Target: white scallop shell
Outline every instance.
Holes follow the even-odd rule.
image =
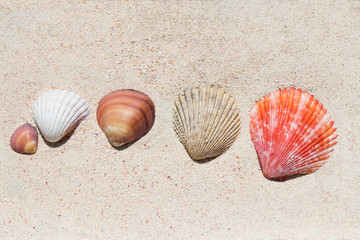
[[[235,102],[235,99],[220,86],[212,84],[208,84],[194,88],[189,88],[182,92],[175,101],[175,105],[173,115],[173,125],[178,138],[193,159],[198,160],[215,157],[220,155],[226,151],[233,143],[239,133],[240,127],[240,123],[239,110]]]
[[[56,89],[58,90],[51,90],[42,94],[37,100],[34,105],[32,111],[34,119],[40,131],[46,140],[50,142],[57,142],[70,132],[84,119],[89,115],[89,107],[85,100],[80,96],[71,91]]]

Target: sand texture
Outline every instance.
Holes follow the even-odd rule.
[[[0,239],[344,239],[360,239],[360,233],[360,100],[360,4],[359,0],[289,1],[183,0],[129,1],[111,0],[25,1],[0,0],[0,123]],[[280,88],[293,86],[313,94],[325,107],[331,115],[337,129],[338,143],[327,164],[313,174],[283,182],[272,182],[263,177],[249,132],[249,112],[255,101]],[[235,97],[240,109],[242,129],[235,143],[226,153],[211,161],[201,164],[194,162],[177,139],[172,127],[172,109],[174,99],[184,88],[207,82],[221,83]],[[91,112],[88,118],[80,124],[73,134],[61,142],[48,146],[40,136],[38,150],[35,155],[25,156],[13,152],[9,145],[11,135],[17,127],[27,122],[34,124],[31,112],[32,105],[40,94],[52,88],[72,90],[87,99]],[[149,95],[156,105],[156,119],[152,130],[137,142],[122,150],[113,149],[97,124],[95,113],[99,100],[109,92],[125,88],[134,88]]]

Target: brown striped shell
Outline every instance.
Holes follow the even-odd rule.
[[[128,143],[136,141],[149,132],[154,123],[155,117],[155,107],[153,102],[147,95],[135,90],[127,89],[129,90],[119,90],[106,95],[99,103],[97,110],[97,120],[100,127],[105,134],[109,141],[114,147],[118,147]]]
[[[189,154],[194,160],[199,160],[216,157],[222,154],[232,145],[240,131],[240,123],[239,110],[234,98],[221,87],[222,86],[211,84],[201,86],[187,89],[179,95],[175,101],[175,105],[173,113],[173,126],[178,138]]]
[[[25,154],[32,154],[36,152],[37,151],[38,139],[38,133],[36,129],[36,128],[29,124],[25,124],[16,129],[15,131],[12,135],[10,141],[10,145],[13,150],[18,153]]]

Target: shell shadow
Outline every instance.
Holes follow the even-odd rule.
[[[133,142],[120,146],[121,147],[116,147],[114,146],[109,142],[112,147],[117,150],[121,151],[126,149],[132,146],[135,142]]]
[[[50,142],[46,140],[42,134],[41,135],[41,136],[44,141],[49,147],[56,148],[61,147],[63,145],[70,139],[73,134],[75,130],[75,129],[73,130],[62,138],[62,139],[57,142]]]
[[[279,179],[275,179],[267,178],[269,181],[282,183],[283,182],[290,181],[304,176],[304,174],[296,174],[294,175],[289,176]]]
[[[196,160],[191,158],[193,161],[194,162],[198,164],[204,164],[208,163],[217,158],[218,157],[210,157],[212,158],[207,158],[199,160]]]
[[[71,137],[74,133],[75,131],[82,121],[79,121],[74,127],[72,131],[71,131],[67,134],[60,140],[57,142],[50,142],[45,139],[41,132],[39,127],[37,126],[41,135],[41,136],[46,144],[50,147],[55,148],[57,148],[65,144]]]

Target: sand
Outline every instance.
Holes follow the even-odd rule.
[[[199,1],[192,0],[128,1],[45,1],[34,3],[30,1],[0,1],[0,97],[2,105],[0,109],[1,130],[0,139],[0,239],[307,239],[360,239],[360,163],[359,159],[360,109],[360,5],[359,1],[258,1],[215,0]],[[328,162],[315,173],[284,182],[269,181],[262,176],[256,153],[249,134],[249,112],[255,101],[280,88],[293,86],[312,93],[325,107],[331,115],[337,129],[338,143]],[[172,130],[172,107],[175,96],[184,89],[205,82],[221,83],[234,96],[241,109],[242,128],[239,137],[226,153],[209,162],[201,164],[192,161]],[[13,152],[9,146],[10,136],[17,127],[27,122],[34,124],[30,109],[40,94],[52,88],[72,90],[86,98],[90,106],[91,114],[75,131],[73,135],[50,147],[40,138],[36,155],[25,156]],[[97,124],[95,114],[98,102],[107,93],[122,88],[133,88],[148,94],[156,104],[156,119],[152,130],[144,137],[126,149],[120,150],[112,148]]]

